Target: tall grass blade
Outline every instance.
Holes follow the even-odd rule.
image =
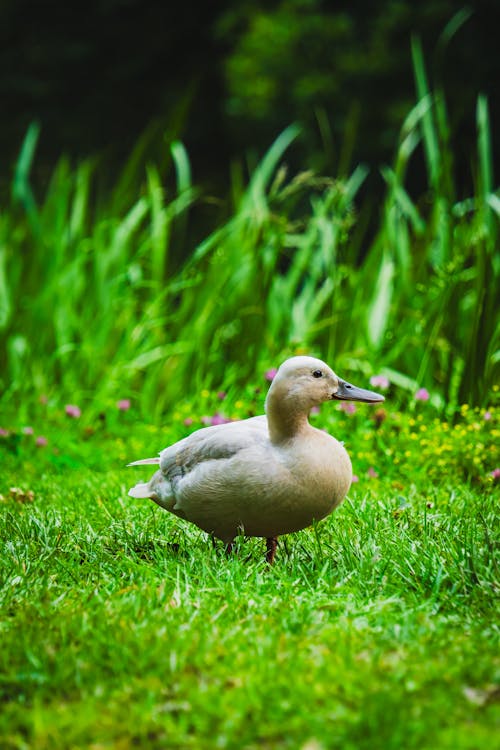
[[[0,234],[0,329],[4,329],[7,325],[11,316],[12,308],[12,302],[10,292],[10,287],[8,283],[6,270],[7,264],[7,252],[3,238]],[[1,223],[0,226],[0,232],[4,228]]]
[[[36,201],[30,185],[30,173],[40,132],[40,127],[38,123],[32,123],[28,128],[26,135],[21,148],[19,157],[15,166],[12,193],[14,200],[19,202],[24,208],[32,226],[33,231],[39,233],[40,229]]]
[[[375,292],[367,310],[367,329],[369,340],[375,349],[379,349],[381,345],[385,333],[386,333],[393,293],[394,288],[393,284],[395,268],[393,261],[387,254],[383,256],[375,286]]]
[[[182,143],[176,140],[170,147],[172,156],[174,163],[177,179],[177,189],[179,193],[187,190],[191,188],[191,171],[189,159],[186,151]]]
[[[426,108],[422,116],[423,140],[427,166],[431,186],[437,190],[440,170],[440,152],[436,129],[431,108]],[[430,91],[425,66],[421,41],[416,37],[412,37],[411,45],[417,95],[420,102],[430,96]]]

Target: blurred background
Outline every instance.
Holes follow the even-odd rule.
[[[328,2],[319,0],[245,1],[173,4],[155,0],[89,0],[85,3],[5,1],[0,5],[0,93],[4,116],[0,124],[1,270],[0,333],[4,399],[45,391],[75,392],[95,403],[122,393],[161,411],[179,396],[178,379],[197,389],[202,384],[238,383],[290,353],[307,349],[366,377],[382,370],[405,392],[426,386],[440,409],[466,401],[482,404],[498,373],[498,228],[500,200],[497,189],[500,59],[498,53],[499,3],[483,0],[463,4],[446,0],[359,2]]]
[[[470,168],[475,139],[474,108],[478,92],[488,94],[492,121],[498,123],[500,66],[497,35],[500,22],[500,6],[492,0],[480,0],[466,5],[447,0],[417,3],[386,0],[377,3],[294,0],[259,2],[166,3],[161,0],[90,0],[86,3],[36,2],[25,0],[4,0],[0,8],[1,70],[0,89],[4,114],[0,128],[0,154],[3,180],[15,160],[27,127],[36,119],[43,130],[37,152],[37,165],[50,167],[63,152],[78,157],[99,154],[108,164],[119,168],[141,136],[148,132],[150,154],[161,159],[166,139],[182,139],[191,158],[196,184],[227,188],[231,163],[253,153],[261,156],[281,130],[294,121],[302,124],[299,165],[329,174],[345,173],[362,161],[375,168],[392,160],[401,124],[416,98],[410,46],[411,35],[419,35],[434,85],[445,88],[457,170],[458,189],[470,189]],[[415,191],[423,187],[423,174],[411,176]]]

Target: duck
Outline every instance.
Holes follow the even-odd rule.
[[[231,552],[236,536],[263,537],[266,541],[266,561],[273,564],[279,536],[299,531],[325,518],[342,503],[352,483],[352,465],[344,444],[328,433],[311,425],[308,418],[312,408],[331,401],[356,401],[374,404],[385,400],[381,394],[357,387],[342,379],[322,360],[308,356],[294,356],[283,362],[274,376],[265,400],[265,414],[200,429],[161,451],[158,456],[131,462],[128,466],[158,465],[157,469],[149,481],[137,483],[127,494],[134,498],[149,498],[164,509],[193,524],[224,543],[227,553]]]

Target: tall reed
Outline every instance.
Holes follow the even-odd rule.
[[[359,371],[365,377],[382,368],[403,391],[426,385],[438,406],[485,403],[499,370],[500,354],[498,312],[500,264],[498,250],[500,199],[494,188],[492,150],[487,101],[480,95],[477,105],[477,151],[474,195],[458,202],[454,196],[453,163],[444,94],[430,91],[419,42],[414,41],[413,52],[418,101],[403,124],[394,164],[381,169],[386,185],[378,232],[361,255],[354,234],[360,220],[355,203],[367,170],[360,165],[348,179],[334,180],[303,173],[290,178],[281,164],[286,151],[299,132],[295,126],[285,130],[270,148],[238,199],[232,216],[193,248],[186,246],[186,229],[197,192],[192,184],[188,157],[181,143],[172,143],[171,156],[176,175],[176,190],[166,190],[164,173],[153,165],[146,165],[141,192],[133,193],[127,170],[107,199],[95,199],[96,167],[92,159],[73,168],[67,159],[60,159],[43,194],[36,195],[29,183],[38,134],[36,126],[29,128],[15,170],[11,201],[0,213],[0,355],[3,402],[19,403],[25,395],[50,391],[64,398],[84,399],[97,410],[109,400],[131,394],[148,414],[161,413],[185,394],[224,384],[241,384],[287,354],[303,349],[323,356],[344,372]],[[405,185],[418,149],[425,151],[428,188],[420,200],[413,201]],[[173,237],[182,240],[187,258],[180,268],[171,262]]]

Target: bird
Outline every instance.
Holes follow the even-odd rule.
[[[202,428],[161,451],[158,456],[131,462],[128,466],[155,465],[159,467],[150,480],[136,484],[128,493],[132,498],[149,498],[166,510],[192,523],[224,543],[227,552],[232,551],[234,539],[240,534],[266,538],[266,561],[273,564],[279,536],[301,530],[328,516],[345,498],[352,481],[351,461],[342,443],[328,433],[312,426],[308,419],[311,409],[325,402],[339,400],[379,403],[385,400],[381,394],[357,387],[342,379],[322,360],[308,356],[294,356],[283,362],[275,374],[266,397],[264,415]]]

